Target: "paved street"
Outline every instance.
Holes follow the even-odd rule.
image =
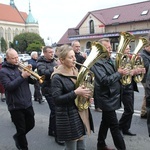
[[[29,145],[29,150],[62,150],[65,148],[62,146],[60,146],[55,143],[54,138],[47,135],[48,127],[49,107],[48,109],[47,101],[42,104],[33,101],[33,104],[35,112],[35,116],[36,124],[34,129],[27,134],[28,141]],[[138,135],[134,137],[124,136],[125,142],[126,142],[127,150],[149,150],[150,148],[150,139],[148,136],[146,121],[145,119],[142,119],[138,116],[140,116],[140,111],[141,103],[143,95],[143,89],[141,85],[139,85],[139,93],[135,93],[135,112],[133,118],[131,130]],[[6,104],[4,102],[0,102],[0,150],[16,150],[14,142],[12,138],[12,135],[14,135],[15,131],[14,125],[11,121],[9,113],[7,110]],[[91,110],[93,117],[95,129],[95,133],[92,133],[90,137],[87,137],[87,150],[96,150],[97,136],[99,126],[101,117],[101,113],[99,112],[95,112],[93,107],[91,107]],[[109,133],[106,141],[109,147],[111,147],[115,148],[113,142],[112,143],[112,138],[109,131]],[[117,111],[118,119],[122,113],[123,109],[121,109]],[[32,87],[31,85],[31,89],[32,91]]]

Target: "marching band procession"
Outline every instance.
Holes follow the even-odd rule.
[[[36,62],[30,61],[27,66],[19,61],[17,51],[10,47],[6,52],[6,58],[2,64],[2,68],[0,70],[0,82],[5,90],[6,103],[11,117],[11,121],[15,124],[16,133],[12,137],[14,140],[16,148],[20,150],[26,150],[30,149],[27,133],[32,132],[32,131],[36,125],[35,114],[30,86],[30,84],[35,86],[34,100],[39,102],[39,105],[43,103],[42,97],[45,97],[49,108],[50,114],[49,113],[48,135],[54,137],[56,143],[63,146],[62,150],[83,150],[87,149],[86,142],[89,136],[96,132],[94,128],[95,125],[93,119],[91,109],[91,104],[95,103],[100,110],[102,116],[98,119],[101,120],[99,127],[96,150],[127,150],[126,140],[124,139],[124,135],[131,136],[137,136],[130,129],[132,123],[132,119],[134,111],[134,91],[138,91],[137,83],[142,83],[145,91],[145,104],[147,116],[147,128],[147,135],[150,136],[150,94],[149,65],[150,61],[149,57],[150,53],[150,38],[139,37],[135,50],[131,54],[130,49],[130,42],[136,38],[129,32],[121,32],[115,60],[111,59],[112,48],[110,38],[103,38],[98,41],[93,42],[91,46],[91,50],[88,56],[80,51],[80,45],[79,41],[73,41],[71,45],[64,45],[57,47],[57,55],[52,47],[46,45],[43,49],[43,55],[36,57],[31,57]],[[106,142],[109,129],[112,137],[114,148],[110,148],[109,144]],[[116,110],[120,109],[122,105],[124,110],[120,120],[117,116]],[[142,51],[140,55],[138,51]]]

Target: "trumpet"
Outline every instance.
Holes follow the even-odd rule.
[[[31,77],[39,81],[40,84],[44,82],[45,76],[44,75],[40,76],[36,73],[34,71],[30,70],[28,66],[24,66],[26,65],[22,63],[18,63],[19,70],[23,70],[26,71],[31,74]]]

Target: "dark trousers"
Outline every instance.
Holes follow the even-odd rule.
[[[125,132],[129,130],[131,126],[132,117],[134,112],[134,91],[132,90],[126,93],[124,92],[122,95],[122,102],[124,106],[124,111],[119,121],[119,125],[120,129],[124,132],[125,130]]]
[[[147,115],[147,123],[149,138],[150,136],[150,80],[147,80],[146,83],[145,89],[146,101]]]
[[[56,136],[56,122],[55,113],[55,109],[54,98],[53,100],[52,96],[45,96],[45,97],[47,101],[51,112],[50,111],[49,122],[49,128],[48,126],[49,133],[55,133]]]
[[[42,98],[42,96],[39,82],[37,80],[34,85],[34,99],[37,100],[37,99],[41,100]]]
[[[107,136],[108,129],[110,128],[110,130],[113,140],[115,147],[116,145],[117,150],[124,150],[126,149],[124,140],[120,132],[119,127],[119,126],[116,113],[115,111],[102,111],[102,119],[99,130],[98,137],[98,142],[97,146],[99,147],[103,147],[106,146],[105,140]]]
[[[27,150],[28,148],[28,143],[26,138],[26,134],[33,128],[35,124],[34,115],[33,107],[32,106],[26,109],[14,110],[10,111],[11,116],[12,120],[15,125],[17,133],[16,134],[17,140],[19,145],[21,149],[25,149]]]

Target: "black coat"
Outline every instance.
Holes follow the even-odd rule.
[[[76,61],[77,62],[81,64],[83,64],[85,60],[85,59],[80,52],[79,53],[75,53]],[[76,66],[78,69],[79,71],[81,67],[81,65],[76,64]]]
[[[52,91],[51,93],[51,79],[50,79],[52,72],[53,74],[54,68],[56,65],[57,65],[54,59],[50,60],[52,61],[47,61],[44,56],[41,56],[37,61],[37,69],[38,73],[41,77],[43,75],[45,76],[45,80],[44,81],[41,85],[41,89],[42,93],[43,96],[47,96],[51,95]]]
[[[57,129],[56,127],[57,132],[57,136],[59,140],[63,141],[67,141],[74,140],[78,139],[84,135],[85,135],[85,128],[80,116],[78,112],[78,110],[75,104],[75,102],[76,94],[74,93],[75,85],[72,80],[68,77],[61,75],[55,74],[52,79],[52,95],[54,99],[55,103],[56,115],[56,123]],[[90,118],[91,120],[91,115]],[[91,124],[92,126],[92,123]]]
[[[0,81],[3,85],[5,89],[6,101],[9,110],[25,109],[31,106],[32,106],[31,95],[30,89],[29,87],[29,83],[32,83],[33,85],[34,81],[30,78],[28,78],[24,79],[21,75],[21,73],[18,69],[18,66],[12,65],[8,63],[5,61],[3,65],[1,70],[0,71]]]
[[[94,72],[95,76],[95,81],[94,94],[94,98],[97,102],[98,107],[105,111],[111,111],[119,109],[121,106],[121,101],[120,97],[121,89],[121,82],[120,84],[121,75],[117,72],[116,71],[114,67],[109,61],[110,60],[104,59],[102,59],[95,63],[95,65],[90,69]]]
[[[142,83],[146,83],[146,81],[147,81],[150,80],[150,68],[149,70],[150,66],[150,53],[145,50],[143,50],[140,55],[143,59],[145,70],[146,68],[146,73],[144,75],[144,79],[143,77]],[[147,79],[148,79],[148,80],[147,80]]]

